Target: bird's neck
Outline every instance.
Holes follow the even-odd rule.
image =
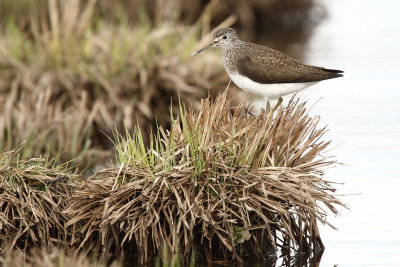
[[[222,52],[223,56],[224,67],[228,74],[236,74],[237,70],[236,65],[236,59],[234,55],[234,50],[226,50]]]
[[[237,72],[236,63],[238,56],[237,54],[240,53],[241,49],[241,47],[240,40],[239,40],[232,45],[228,47],[221,49],[222,54],[223,58],[224,66],[227,72],[229,73],[233,73],[233,74]]]

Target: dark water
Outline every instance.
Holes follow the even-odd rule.
[[[400,266],[400,88],[400,0],[336,0],[326,1],[329,17],[315,32],[308,52],[307,63],[345,70],[345,77],[321,83],[298,95],[312,103],[323,97],[312,109],[312,113],[321,115],[322,124],[328,124],[330,131],[327,138],[334,140],[334,146],[339,145],[330,154],[337,155],[338,160],[348,165],[328,170],[327,179],[345,183],[337,186],[339,194],[349,194],[360,193],[360,195],[342,197],[341,199],[351,206],[351,210],[340,209],[342,217],[328,216],[328,220],[338,227],[337,231],[331,229],[327,226],[321,226],[321,233],[326,249],[321,262],[321,266],[389,266]]]

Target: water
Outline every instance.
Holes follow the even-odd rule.
[[[379,1],[373,0],[337,0],[325,2],[330,17],[317,28],[308,51],[307,63],[345,70],[345,77],[320,83],[300,93],[300,97],[309,101],[310,105],[323,97],[312,109],[312,114],[320,114],[323,124],[328,124],[330,131],[326,137],[333,140],[335,145],[340,145],[330,153],[337,155],[337,159],[348,165],[344,167],[338,167],[327,172],[327,179],[345,184],[337,186],[339,194],[361,194],[340,198],[350,206],[351,210],[340,209],[341,216],[336,218],[331,213],[327,219],[337,227],[338,231],[331,229],[327,226],[321,226],[321,234],[326,248],[320,266],[388,266],[400,266],[400,216],[399,212],[400,196],[400,103],[400,17],[400,1],[394,0]]]

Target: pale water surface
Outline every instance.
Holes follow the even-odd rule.
[[[328,170],[327,175],[328,180],[345,183],[337,186],[339,194],[349,194],[360,193],[360,195],[341,197],[350,206],[350,210],[340,209],[341,217],[328,216],[328,220],[339,229],[334,231],[327,226],[321,226],[321,233],[326,249],[321,262],[321,266],[389,266],[400,266],[400,1],[396,0],[325,0],[330,18],[319,26],[310,42],[307,59],[307,63],[345,70],[345,77],[320,83],[298,95],[312,103],[323,97],[313,108],[311,113],[320,115],[323,124],[327,124],[330,130],[327,137],[339,146],[330,153],[348,166]]]
[[[338,194],[354,194],[340,199],[350,206],[350,210],[340,209],[341,217],[335,217],[329,212],[327,219],[339,229],[334,230],[325,225],[319,226],[325,249],[320,266],[400,266],[400,0],[324,0],[328,13],[328,18],[317,28],[310,43],[306,59],[306,63],[345,70],[345,77],[322,82],[299,93],[300,100],[308,100],[308,107],[312,106],[311,115],[321,115],[321,125],[328,125],[329,131],[325,138],[333,140],[331,155],[336,155],[338,160],[348,165],[328,170],[326,179],[344,184],[336,185]],[[285,101],[289,100],[291,96],[286,96]]]

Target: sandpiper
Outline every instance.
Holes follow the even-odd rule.
[[[192,56],[196,55],[205,50],[211,47],[218,47],[222,51],[224,66],[227,73],[232,81],[239,87],[245,91],[264,96],[268,102],[269,99],[279,99],[278,103],[274,109],[282,102],[282,96],[300,91],[323,80],[335,78],[343,76],[343,71],[308,65],[300,62],[279,51],[263,46],[252,43],[241,41],[237,36],[235,31],[231,28],[219,28],[213,35],[213,41],[206,46],[194,52]]]

